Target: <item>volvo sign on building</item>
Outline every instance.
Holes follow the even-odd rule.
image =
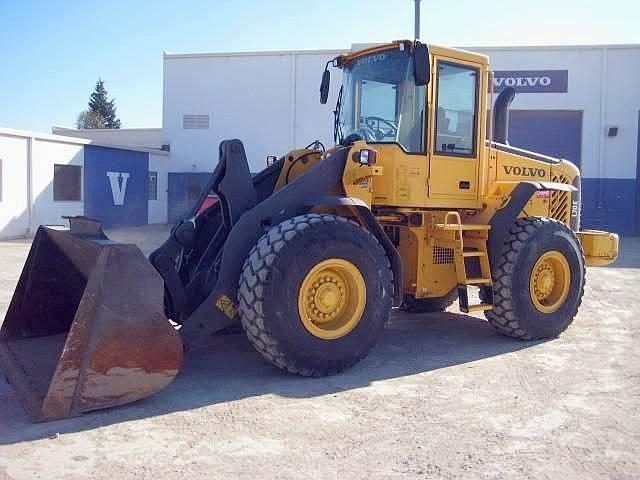
[[[494,90],[497,94],[507,87],[513,87],[517,93],[564,93],[568,92],[568,70],[499,70],[494,72]]]

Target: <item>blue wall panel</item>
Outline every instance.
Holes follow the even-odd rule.
[[[84,169],[85,215],[101,220],[105,227],[139,225],[148,224],[148,153],[87,145],[84,149]]]
[[[636,179],[614,179],[582,178],[582,204],[581,229],[600,229],[630,235],[635,233]]]
[[[210,178],[211,174],[204,172],[197,172],[189,173],[168,173],[168,223],[175,223],[182,218],[191,207]]]

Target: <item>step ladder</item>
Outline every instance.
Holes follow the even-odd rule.
[[[493,292],[491,288],[487,289],[490,293],[486,299],[487,303],[469,305],[467,286],[485,287],[492,287],[491,272],[487,248],[488,232],[491,226],[483,224],[463,224],[458,212],[452,211],[446,214],[443,224],[434,224],[434,238],[436,246],[452,248],[454,252],[454,262],[458,286],[458,296],[460,310],[465,313],[470,313],[487,310],[493,308]],[[469,278],[465,258],[477,258],[480,268],[480,276]]]

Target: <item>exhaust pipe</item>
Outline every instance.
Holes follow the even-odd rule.
[[[509,107],[515,97],[515,89],[512,87],[506,87],[499,95],[496,100],[494,106],[494,122],[493,141],[497,143],[508,144],[508,123]]]

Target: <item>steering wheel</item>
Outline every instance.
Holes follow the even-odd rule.
[[[375,142],[379,140],[377,135],[375,131],[367,126],[361,124],[359,129],[357,133],[361,138],[367,142]]]
[[[364,118],[364,122],[369,129],[372,130],[377,140],[381,140],[387,137],[395,138],[397,134],[397,126],[391,121],[380,117],[374,116],[369,116]],[[381,126],[382,124],[386,129]]]

